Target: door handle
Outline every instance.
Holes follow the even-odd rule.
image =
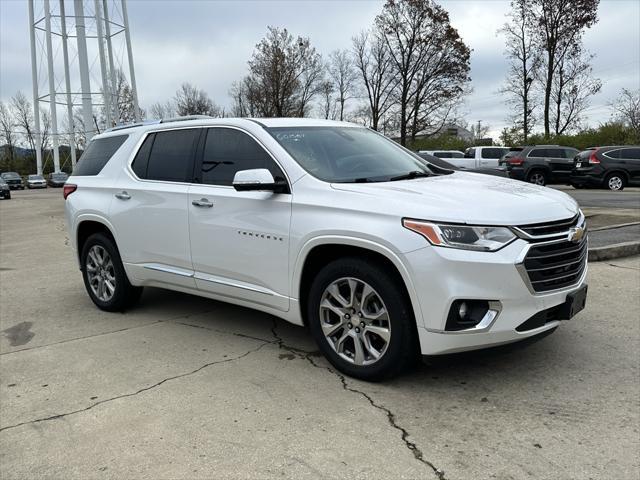
[[[125,191],[123,191],[120,193],[115,194],[115,197],[121,200],[128,200],[132,197]]]
[[[192,201],[192,205],[199,207],[209,208],[213,207],[213,203],[211,202],[207,199],[203,198],[199,200],[194,200]]]

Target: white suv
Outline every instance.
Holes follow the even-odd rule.
[[[375,379],[399,373],[417,356],[463,351],[512,342],[550,331],[583,308],[586,297],[587,246],[584,217],[573,199],[558,191],[497,177],[447,170],[433,165],[376,132],[349,123],[304,119],[196,119],[121,127],[94,137],[64,188],[67,222],[89,296],[101,310],[122,311],[138,300],[143,286],[167,288],[257,309],[309,328],[320,349],[337,369],[358,378]]]

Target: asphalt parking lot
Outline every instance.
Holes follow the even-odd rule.
[[[411,478],[482,479],[486,478],[603,479],[638,479],[640,474],[640,257],[590,264],[588,308],[551,335],[535,343],[461,355],[433,358],[395,381],[371,384],[340,376],[320,357],[306,330],[261,313],[205,299],[147,288],[138,307],[124,314],[108,314],[95,308],[86,294],[66,236],[61,190],[15,192],[12,201],[0,201],[0,478],[30,478]]]

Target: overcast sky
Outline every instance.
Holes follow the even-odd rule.
[[[206,90],[219,105],[228,106],[230,102],[228,92],[232,82],[245,75],[247,62],[255,46],[265,34],[267,25],[285,27],[295,35],[308,36],[319,52],[325,56],[334,49],[350,48],[352,36],[369,27],[382,8],[383,2],[371,0],[349,1],[213,1],[129,0],[128,7],[140,102],[143,108],[171,97],[182,82],[188,81]],[[504,38],[496,33],[505,20],[509,5],[508,1],[443,0],[439,3],[449,11],[452,23],[471,50],[471,73],[473,93],[467,98],[463,113],[469,122],[481,120],[490,126],[494,136],[507,124],[508,108],[497,91],[503,81],[507,65],[503,55]],[[584,41],[587,48],[596,55],[593,65],[595,74],[603,81],[603,90],[593,99],[588,118],[592,124],[607,120],[610,114],[607,105],[623,88],[640,89],[640,0],[602,0],[599,9],[599,22],[585,34]],[[0,99],[5,100],[21,89],[31,98],[31,76],[27,3],[23,0],[0,0]],[[99,78],[99,68],[94,66],[94,78]],[[66,8],[72,12],[72,2]]]

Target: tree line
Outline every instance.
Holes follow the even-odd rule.
[[[223,109],[205,91],[188,82],[182,84],[172,98],[152,105],[143,115],[156,119],[198,114],[216,117],[303,117],[308,116],[357,122],[394,137],[403,145],[431,144],[439,142],[449,144],[444,127],[452,123],[467,126],[460,113],[465,96],[471,92],[470,65],[471,51],[451,24],[448,12],[432,0],[387,0],[371,26],[353,37],[348,48],[336,50],[323,57],[315,48],[308,37],[294,35],[285,28],[268,27],[266,35],[256,46],[247,64],[247,75],[233,83],[229,92],[232,106]],[[512,0],[507,21],[498,32],[505,37],[505,54],[509,66],[505,80],[499,91],[511,106],[510,127],[504,129],[500,137],[502,144],[511,145],[562,138],[585,130],[584,119],[591,97],[601,90],[601,81],[594,77],[591,65],[594,56],[585,49],[582,40],[585,31],[596,23],[599,0]],[[5,145],[0,153],[0,168],[5,170],[17,160],[17,147],[24,147],[33,152],[40,148],[46,163],[51,145],[50,118],[46,108],[41,113],[41,137],[37,146],[31,104],[19,91],[8,103],[0,103],[0,143]],[[640,143],[640,91],[624,89],[617,100],[611,104],[612,117],[606,138],[612,138],[611,128],[619,130],[613,137]],[[104,112],[98,109],[91,126],[83,125],[82,115],[76,114],[71,125],[63,121],[60,141],[82,151],[86,142],[85,131],[99,132],[107,128]],[[133,122],[133,95],[124,75],[120,71],[116,88],[118,123]],[[490,127],[479,122],[468,127],[475,142],[484,137]],[[596,140],[599,136],[591,129],[591,138]]]

